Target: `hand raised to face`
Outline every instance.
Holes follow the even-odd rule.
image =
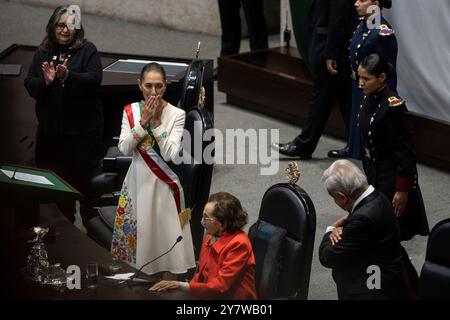
[[[162,111],[165,105],[160,94],[156,96],[149,96],[145,101],[141,101],[142,105],[142,111],[141,118],[140,122],[141,126],[146,127],[150,123],[154,129],[161,124],[161,119]]]

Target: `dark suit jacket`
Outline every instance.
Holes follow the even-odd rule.
[[[357,14],[354,5],[354,0],[315,0],[310,9],[309,16],[309,59],[311,64],[323,64],[327,58],[338,60],[348,60],[348,43],[357,24]]]
[[[336,244],[332,246],[329,236],[330,232],[325,234],[321,243],[319,251],[320,262],[326,267],[332,268],[332,274],[337,286],[339,299],[408,299],[407,293],[398,228],[395,216],[392,208],[385,196],[375,190],[372,194],[363,199],[349,216],[343,228],[342,239]],[[367,280],[374,273],[366,271],[371,264],[380,267],[381,289],[368,289]]]

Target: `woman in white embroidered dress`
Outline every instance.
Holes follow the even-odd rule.
[[[124,181],[117,210],[111,248],[111,252],[134,267],[138,268],[168,250],[180,235],[184,238],[167,254],[145,267],[142,271],[148,274],[157,274],[164,279],[175,279],[177,274],[185,273],[189,268],[195,267],[195,261],[189,219],[189,212],[186,212],[182,186],[171,161],[175,158],[180,148],[185,120],[185,112],[162,99],[166,86],[166,76],[163,67],[156,63],[150,63],[143,67],[138,83],[145,100],[140,102],[127,105],[124,109],[119,145],[120,151],[126,155],[132,155],[133,159]]]

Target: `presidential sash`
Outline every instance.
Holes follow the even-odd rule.
[[[191,218],[191,209],[186,207],[184,190],[179,177],[170,166],[162,157],[160,153],[159,147],[156,141],[167,138],[167,134],[159,136],[155,138],[151,129],[146,129],[147,135],[144,137],[135,136],[136,139],[141,139],[137,146],[137,150],[140,155],[151,171],[163,182],[169,187],[172,192],[176,206],[181,226],[183,227]],[[140,103],[133,103],[125,107],[125,111],[133,134],[136,134],[134,130],[135,124],[135,118],[137,122],[141,117],[141,109],[142,107]]]

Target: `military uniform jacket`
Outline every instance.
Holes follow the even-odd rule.
[[[394,67],[388,81],[390,88],[396,91],[397,79],[396,73],[397,43],[395,33],[387,21],[379,15],[380,23],[377,27],[370,25],[374,21],[362,19],[354,32],[350,42],[349,51],[349,58],[351,67],[352,85],[352,106],[350,116],[349,134],[348,145],[351,156],[356,159],[362,159],[361,149],[360,132],[357,123],[357,118],[360,102],[362,98],[362,92],[358,85],[357,69],[362,60],[370,54],[377,54],[382,57]]]
[[[349,50],[352,73],[352,78],[356,81],[357,69],[362,60],[367,56],[371,54],[377,54],[393,66],[393,74],[390,76],[389,83],[390,88],[396,90],[397,79],[396,70],[396,64],[398,48],[397,42],[394,31],[386,20],[382,17],[380,17],[381,24],[376,28],[370,29],[365,19],[362,19],[353,34],[353,36],[350,42]]]
[[[378,190],[385,194],[391,202],[396,192],[409,192],[407,205],[399,219],[401,235],[401,240],[411,239],[415,234],[427,235],[429,231],[424,205],[418,182],[415,149],[412,129],[404,100],[386,86],[378,92],[363,97],[358,119],[363,147],[363,166],[369,182]]]

